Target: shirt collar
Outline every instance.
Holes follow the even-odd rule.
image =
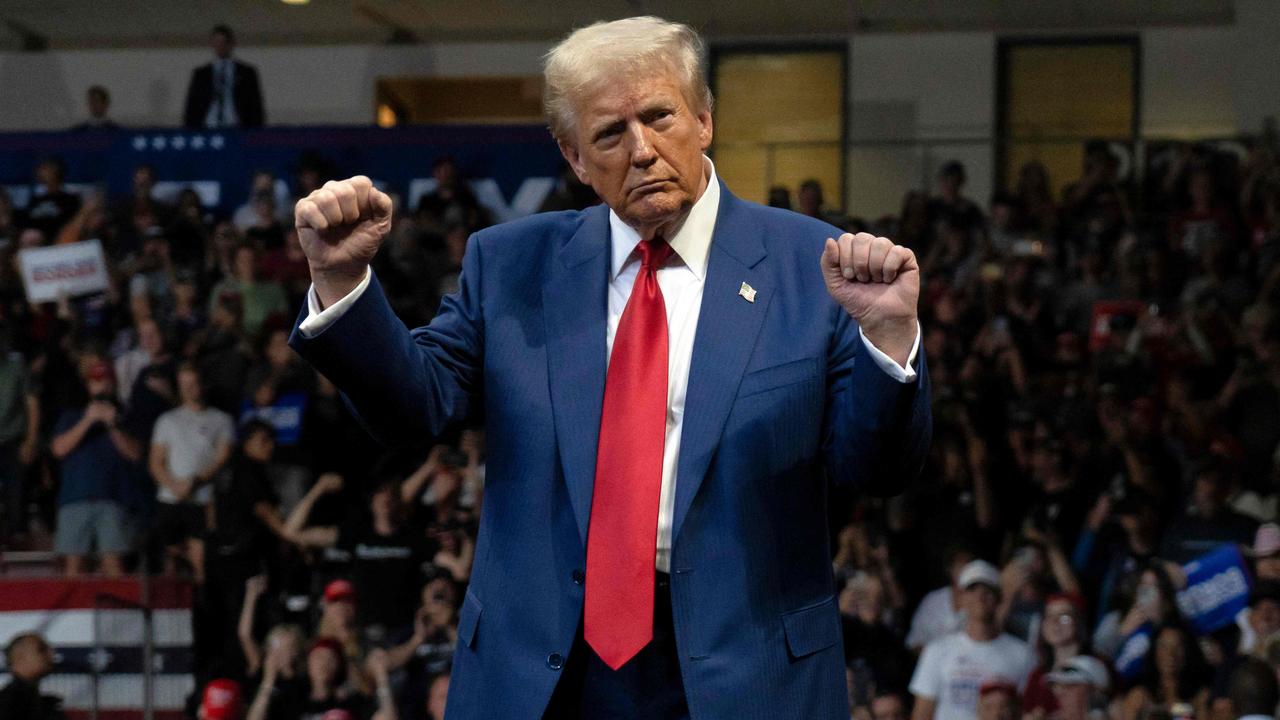
[[[683,223],[674,236],[668,240],[676,256],[701,280],[705,279],[706,268],[719,205],[720,189],[712,160],[704,156],[704,160],[708,177],[706,189],[690,210]],[[635,248],[641,239],[637,231],[628,225],[611,209],[609,213],[612,255],[610,281],[614,280],[632,257]]]

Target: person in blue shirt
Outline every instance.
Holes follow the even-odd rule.
[[[130,524],[124,501],[140,452],[139,442],[120,427],[121,414],[115,403],[115,380],[110,366],[105,360],[95,360],[87,369],[84,379],[90,400],[82,407],[66,410],[57,421],[50,449],[60,463],[60,481],[54,550],[63,557],[66,575],[78,575],[84,571],[86,557],[93,551],[98,552],[100,573],[114,576],[123,573],[122,556],[131,546]]]

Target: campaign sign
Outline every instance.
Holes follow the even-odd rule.
[[[1244,561],[1237,546],[1233,544],[1224,544],[1217,549],[1183,566],[1187,579],[1186,587],[1177,594],[1177,604],[1182,613],[1199,633],[1206,634],[1232,623],[1239,611],[1247,607],[1251,588]]]
[[[21,250],[18,255],[24,287],[28,301],[34,303],[54,301],[63,293],[72,297],[100,292],[107,288],[108,280],[102,246],[97,239],[87,241]]]
[[[1118,675],[1125,680],[1131,680],[1137,677],[1145,667],[1146,658],[1151,646],[1153,626],[1147,622],[1125,638],[1115,658],[1114,666]]]
[[[275,429],[277,445],[292,446],[297,444],[301,438],[303,420],[307,403],[307,395],[301,392],[282,393],[272,405],[263,407],[254,406],[246,401],[239,416],[241,425],[251,419],[263,420]]]

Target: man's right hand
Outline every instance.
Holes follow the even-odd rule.
[[[308,260],[312,278],[321,305],[328,307],[348,294],[363,280],[366,270],[391,226],[393,204],[389,196],[376,188],[367,176],[359,175],[340,181],[329,181],[298,202],[295,207],[295,222],[301,247]]]

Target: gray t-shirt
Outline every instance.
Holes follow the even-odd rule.
[[[151,443],[165,446],[167,468],[172,477],[179,482],[189,481],[212,463],[223,445],[232,443],[234,436],[234,422],[229,414],[213,408],[194,410],[184,407],[179,407],[162,414],[156,423]],[[210,502],[212,495],[212,484],[206,483],[199,488],[188,498],[189,502],[205,505]],[[157,500],[166,503],[176,503],[176,497],[166,488],[162,486],[158,489]]]

